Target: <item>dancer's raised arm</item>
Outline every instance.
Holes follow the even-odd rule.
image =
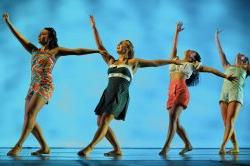
[[[225,54],[221,46],[220,39],[219,40],[219,35],[221,31],[219,30],[217,30],[215,34],[215,40],[217,48],[219,52],[220,57],[223,68],[226,69],[230,64],[227,59]]]
[[[176,26],[176,31],[175,32],[173,46],[172,50],[171,59],[173,59],[177,57],[177,49],[178,39],[179,31],[180,33],[183,29],[184,31],[183,24],[182,22],[178,22]]]
[[[10,30],[18,40],[29,53],[33,52],[31,51],[38,48],[37,47],[31,43],[20,33],[15,29],[10,20],[9,17],[8,13],[4,13],[3,16],[3,18]]]
[[[103,58],[106,63],[108,64],[112,63],[113,60],[114,62],[114,57],[109,54],[103,45],[98,32],[96,26],[95,21],[93,16],[90,16],[90,22],[93,30],[96,43],[101,55],[102,55]]]

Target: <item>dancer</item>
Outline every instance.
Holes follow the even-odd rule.
[[[201,58],[197,51],[191,50],[186,50],[183,59],[181,60],[183,64],[178,66],[173,64],[169,66],[170,74],[170,79],[169,92],[168,97],[167,106],[169,117],[169,126],[166,141],[162,149],[158,155],[166,155],[170,147],[171,142],[176,132],[184,142],[185,146],[179,153],[181,155],[187,152],[192,150],[192,146],[189,140],[184,128],[180,122],[180,116],[183,110],[187,108],[189,101],[189,93],[188,86],[193,86],[199,83],[199,72],[208,72],[227,79],[231,81],[235,78],[231,76],[224,74],[220,72],[215,69],[201,65]],[[177,44],[179,32],[183,31],[183,24],[180,22],[177,24],[174,39],[173,49],[172,52],[171,59],[180,59],[177,55]]]
[[[180,64],[179,61],[173,60],[147,60],[134,58],[134,54],[133,47],[132,43],[128,40],[124,40],[119,43],[117,47],[117,52],[119,56],[117,60],[107,52],[102,43],[97,30],[93,16],[91,16],[90,21],[93,29],[96,42],[104,60],[108,66],[108,72],[109,82],[107,87],[104,91],[102,96],[95,110],[96,115],[98,116],[97,119],[98,128],[93,139],[90,144],[77,153],[81,156],[86,156],[91,152],[98,142],[100,142],[105,136],[112,145],[114,149],[110,152],[103,154],[106,156],[118,156],[122,155],[121,149],[116,138],[114,133],[110,126],[110,124],[113,119],[120,120],[125,120],[127,110],[129,101],[129,86],[137,69],[145,67],[156,67],[172,63],[176,64]]]
[[[224,52],[221,46],[219,36],[220,32],[221,31],[217,30],[215,35],[215,39],[216,43],[219,53],[222,65],[225,70],[225,74],[234,74],[232,75],[238,78],[238,80],[234,82],[232,82],[225,80],[224,81],[222,88],[221,95],[219,103],[220,103],[220,108],[225,129],[224,131],[224,135],[222,143],[219,152],[219,154],[223,154],[227,153],[232,154],[238,154],[239,152],[239,148],[238,143],[236,137],[236,133],[234,127],[235,121],[243,103],[243,91],[244,83],[246,78],[249,74],[250,72],[249,59],[244,55],[240,53],[237,54],[235,60],[235,64],[231,65],[228,61]],[[230,139],[233,145],[232,149],[226,152],[225,149],[227,143],[229,139]]]
[[[44,28],[39,35],[38,40],[42,47],[38,48],[33,44],[29,42],[26,38],[15,29],[10,21],[8,13],[4,13],[3,18],[10,30],[27,51],[31,54],[32,62],[31,70],[32,70],[31,82],[26,99],[25,104],[25,111],[23,129],[20,137],[16,144],[7,154],[8,155],[13,156],[18,155],[22,148],[22,146],[27,137],[31,132],[35,137],[41,145],[41,149],[35,152],[30,153],[33,155],[46,154],[50,154],[50,149],[46,142],[44,138],[40,127],[36,119],[37,115],[42,108],[50,99],[54,89],[52,78],[52,70],[57,60],[60,56],[73,55],[83,55],[87,54],[98,53],[98,50],[93,50],[80,48],[76,49],[63,48],[58,46],[56,32],[53,28],[49,27]]]

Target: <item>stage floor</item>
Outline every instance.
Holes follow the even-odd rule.
[[[161,165],[189,165],[191,166],[198,165],[250,165],[250,148],[241,148],[240,154],[236,155],[218,155],[218,149],[196,148],[184,155],[179,155],[178,152],[182,149],[171,149],[168,155],[164,157],[159,156],[158,153],[161,150],[158,148],[123,148],[123,156],[118,158],[106,157],[102,154],[112,149],[105,148],[98,148],[93,151],[88,157],[83,158],[78,156],[77,153],[80,149],[78,148],[51,148],[51,155],[31,156],[30,153],[38,149],[34,148],[24,148],[22,152],[16,157],[10,157],[6,155],[10,148],[0,148],[0,165],[54,165],[66,165],[73,166],[84,165],[88,166],[101,165],[124,165],[122,166],[131,165],[146,165],[144,166],[152,165],[156,166]]]

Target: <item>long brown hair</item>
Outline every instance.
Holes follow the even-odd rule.
[[[51,39],[53,40],[49,41],[48,46],[49,49],[52,49],[58,47],[58,42],[56,32],[54,28],[50,27],[45,27],[44,29],[48,31],[49,33],[49,38],[53,38]]]
[[[189,79],[186,79],[186,82],[187,86],[194,86],[198,84],[199,82],[199,72],[195,70],[194,72],[193,70],[193,72]],[[198,52],[194,51],[192,51],[196,53],[195,57],[195,61],[201,62],[201,58]]]

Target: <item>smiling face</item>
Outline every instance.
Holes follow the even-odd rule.
[[[117,53],[121,56],[125,56],[125,58],[133,58],[134,54],[133,53],[133,46],[131,42],[127,40],[123,40],[125,41],[121,41],[117,46]]]
[[[121,41],[117,46],[117,53],[120,54],[125,54],[128,52],[128,48],[129,49],[127,44],[123,41]]]
[[[49,37],[49,31],[45,29],[43,29],[40,33],[38,37],[38,39],[39,43],[43,46],[47,45],[51,39]]]
[[[249,60],[244,54],[238,53],[236,56],[235,63],[236,65],[240,65],[249,64]]]

